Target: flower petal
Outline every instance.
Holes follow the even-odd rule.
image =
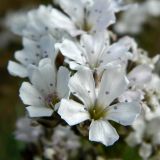
[[[118,98],[120,102],[123,102],[128,101],[126,102],[138,101],[142,100],[144,97],[144,93],[140,90],[134,90],[136,91],[132,90],[128,90],[125,92]]]
[[[133,84],[138,85],[142,85],[149,82],[151,80],[152,76],[152,71],[151,69],[148,65],[144,64],[142,65],[140,65],[136,67],[128,74],[128,78],[130,81],[131,85]]]
[[[152,145],[150,144],[146,144],[148,143],[143,142],[140,148],[139,152],[140,156],[144,159],[148,159],[152,153]]]
[[[83,24],[84,18],[84,6],[82,2],[81,1],[69,0],[59,0],[59,2],[58,2],[63,10],[67,13],[75,24],[81,28]]]
[[[84,61],[82,55],[81,57],[82,52],[74,42],[70,40],[65,39],[62,43],[57,45],[63,55],[72,60],[76,61],[77,63],[84,64]]]
[[[32,76],[29,76],[32,78],[30,78],[32,83],[37,89],[45,94],[47,94],[47,95],[54,92],[55,90],[56,79],[55,70],[54,66],[50,63],[45,63],[47,64],[42,63],[43,61],[48,62],[50,62],[45,60],[41,60],[40,63],[39,67],[35,68],[32,69],[34,69],[32,73]]]
[[[10,74],[14,76],[18,76],[22,78],[26,78],[28,76],[28,72],[26,68],[22,65],[12,61],[9,61],[8,66],[7,68]]]
[[[43,97],[40,92],[39,93],[35,87],[34,89],[34,86],[27,82],[23,82],[20,89],[20,95],[19,95],[22,100],[24,104],[29,105],[40,106],[44,105],[43,98]]]
[[[70,76],[70,73],[68,69],[64,67],[60,67],[57,74],[57,90],[59,97],[59,98],[63,98],[67,96],[68,96],[69,92],[68,84]]]
[[[61,30],[64,30],[71,34],[73,36],[79,35],[79,34],[83,33],[82,31],[77,29],[75,25],[68,16],[67,16],[56,9],[52,9],[50,13],[51,18],[49,22],[50,22],[50,26],[53,28],[57,28]]]
[[[44,36],[40,39],[40,41],[41,51],[43,55],[43,57],[48,57],[46,56],[50,57],[53,62],[54,62],[58,53],[55,49],[55,46],[54,48],[56,40],[52,37],[54,36],[48,35]]]
[[[115,18],[114,11],[111,6],[111,2],[108,0],[97,0],[99,1],[95,1],[93,6],[90,12],[88,20],[89,25],[93,26],[92,31],[102,31],[106,29],[107,27],[115,22]]]
[[[87,69],[81,69],[73,76],[72,76],[69,82],[69,87],[71,92],[81,100],[86,106],[87,107],[89,107],[93,105],[95,100],[95,83],[93,77],[93,75],[91,71]]]
[[[70,100],[62,99],[60,106],[58,110],[58,112],[62,119],[64,119],[68,124],[72,126],[73,125],[75,125],[84,121],[88,119],[89,119],[89,115],[87,111],[84,108],[86,107],[82,105],[81,104],[76,102],[72,100]]]
[[[89,140],[93,141],[100,142],[105,145],[108,146],[113,145],[113,143],[117,141],[119,138],[119,137],[116,131],[107,121],[100,120],[98,121],[92,121],[91,126],[90,124],[89,135]]]
[[[50,117],[52,115],[53,111],[52,109],[46,107],[40,106],[28,106],[30,107],[26,107],[26,108],[28,112],[30,117]]]
[[[105,107],[109,105],[113,100],[117,98],[122,94],[123,94],[126,89],[128,85],[128,81],[125,76],[123,72],[120,68],[109,68],[105,70],[102,76],[102,77],[99,88],[98,99],[98,104]]]
[[[140,113],[140,108],[141,108],[139,103],[137,102],[132,102],[128,103],[120,103],[113,105],[109,107],[108,108],[107,114],[106,117],[107,120],[112,120],[123,125],[128,126],[126,125],[131,125]]]
[[[100,65],[106,65],[108,63],[114,63],[116,61],[120,62],[123,61],[130,59],[132,56],[130,52],[129,51],[130,48],[132,47],[133,39],[132,39],[129,37],[123,37],[125,38],[121,38],[118,42],[114,43],[108,48],[107,48],[105,52],[104,50],[104,53],[101,58],[103,61],[104,62]]]
[[[93,35],[85,34],[84,33],[81,37],[80,43],[81,45],[85,50],[84,55],[86,58],[90,66],[91,67],[96,68],[98,63],[99,63],[99,58],[101,55],[103,50],[107,43],[108,45],[109,41],[108,34],[106,31],[104,32],[97,33]]]

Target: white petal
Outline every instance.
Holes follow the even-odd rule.
[[[53,62],[53,65],[52,62],[51,58],[43,58],[39,63],[39,68],[42,67],[43,67],[47,64],[54,66],[53,67],[53,71],[54,69],[55,70],[55,66]],[[55,72],[55,71],[54,71],[54,72]]]
[[[93,35],[86,34],[82,35],[81,40],[80,42],[83,47],[85,50],[84,57],[85,55],[88,62],[89,62],[90,66],[95,67],[97,67],[97,63],[99,63],[99,57],[101,56],[103,49],[108,42],[108,34],[105,32],[101,32]]]
[[[105,107],[109,105],[113,100],[117,98],[122,94],[123,94],[126,89],[128,85],[128,81],[125,76],[122,70],[118,68],[108,68],[108,69],[104,71],[100,84],[99,88],[98,101],[99,104]]]
[[[30,107],[26,107],[26,108],[28,112],[30,117],[50,117],[52,115],[53,111],[52,109],[41,106],[28,106]]]
[[[21,64],[26,65],[29,63],[32,63],[33,59],[33,54],[31,57],[30,54],[27,53],[29,52],[24,49],[23,50],[17,51],[16,51],[14,55],[15,59],[21,63]],[[27,61],[25,61],[25,58],[27,58]],[[32,50],[31,53],[33,52]]]
[[[140,156],[145,159],[148,159],[152,153],[152,148],[151,144],[143,143],[142,144],[139,151]]]
[[[128,79],[130,80],[131,84],[142,85],[150,81],[152,77],[152,72],[151,68],[147,65],[143,64],[144,65],[140,65],[134,68],[128,75]]]
[[[88,21],[89,25],[93,26],[93,31],[96,30],[101,31],[106,29],[107,27],[115,22],[115,17],[114,12],[111,8],[111,4],[109,0],[97,0],[99,1],[95,1],[90,13]]]
[[[34,87],[34,86],[27,82],[23,82],[22,84],[19,93],[20,91],[20,95],[19,95],[22,100],[24,104],[28,105],[32,105],[39,106],[44,105],[43,97]]]
[[[105,65],[108,63],[113,63],[115,61],[124,61],[130,59],[132,56],[130,52],[129,51],[129,50],[132,46],[132,42],[133,40],[129,37],[123,37],[125,38],[121,38],[118,42],[114,43],[108,48],[106,49],[108,50],[104,51],[104,53],[101,58],[102,58],[103,62],[102,64]]]
[[[28,74],[27,70],[24,66],[12,61],[9,61],[8,66],[7,68],[10,74],[14,76],[18,76],[22,78],[26,78],[28,75]]]
[[[112,6],[116,13],[117,12],[121,12],[119,11],[130,9],[128,8],[135,6],[132,4],[133,5],[127,4],[126,4],[122,1],[124,0],[113,0],[112,5]]]
[[[113,145],[113,143],[115,143],[119,138],[119,137],[116,131],[107,121],[100,120],[98,121],[92,121],[91,126],[90,124],[89,135],[89,140],[93,141],[100,142],[105,145],[108,146]]]
[[[52,18],[51,19],[50,23],[51,27],[56,28],[58,28],[64,30],[68,32],[73,36],[75,36],[82,33],[81,31],[76,28],[74,23],[69,19],[70,18],[66,16],[66,15],[55,9],[52,9],[51,13],[50,14]]]
[[[55,69],[53,65],[49,63],[46,64],[40,63],[41,64],[36,70],[35,68],[31,77],[31,81],[34,86],[39,90],[43,92],[45,93],[43,94],[49,94],[54,92],[55,90],[55,85],[56,79],[55,79],[56,77],[55,73]]]
[[[84,18],[84,8],[83,3],[79,0],[80,1],[70,0],[59,0],[59,3],[61,7],[70,17],[75,24],[81,28],[83,24]]]
[[[126,126],[129,125],[131,125],[140,113],[140,109],[141,107],[139,103],[137,102],[132,102],[128,103],[121,103],[113,105],[109,107],[107,112],[106,119],[115,121],[116,122]]]
[[[64,119],[68,124],[72,126],[73,125],[75,125],[84,121],[88,119],[89,119],[89,115],[87,111],[84,108],[86,107],[82,105],[81,104],[76,102],[72,100],[68,100],[62,99],[58,112],[62,119]]]
[[[94,104],[95,98],[95,83],[93,77],[93,75],[91,71],[87,69],[81,69],[73,76],[72,76],[69,82],[69,87],[71,92],[75,95],[88,107],[92,106]]]
[[[62,43],[58,45],[58,47],[63,55],[72,60],[76,61],[77,63],[84,64],[84,62],[82,56],[81,57],[82,52],[75,43],[70,40],[65,39]]]
[[[127,138],[126,137],[126,142],[127,142],[129,146],[133,147],[141,143],[142,141],[142,136],[136,132],[132,132],[132,134],[131,132]]]
[[[121,102],[123,102],[128,101],[126,102],[138,101],[142,100],[144,97],[144,93],[140,90],[141,91],[137,90],[135,91],[133,90],[128,90],[122,94],[119,98],[120,103]]]
[[[64,67],[60,67],[57,74],[57,91],[60,98],[64,98],[64,97],[68,96],[69,92],[68,84],[70,76],[70,73],[68,69]]]
[[[55,44],[55,39],[50,35],[45,35],[47,36],[43,36],[40,40],[41,51],[42,50],[41,52],[43,53],[44,57],[47,55],[51,58],[53,62],[54,62],[57,55],[57,51],[56,51],[54,46]]]
[[[79,70],[80,68],[85,67],[85,66],[78,64],[73,61],[68,61],[68,63],[69,65],[72,70]]]

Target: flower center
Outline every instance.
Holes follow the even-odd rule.
[[[97,106],[90,107],[89,112],[91,120],[92,119],[97,120],[101,119],[105,117],[107,113],[106,108],[105,108],[101,106],[95,105]]]
[[[54,108],[55,104],[59,102],[59,98],[56,93],[52,93],[52,94],[47,95],[45,98],[46,105],[50,108]]]
[[[92,25],[86,22],[85,22],[83,26],[83,30],[87,32],[91,31],[92,27]]]

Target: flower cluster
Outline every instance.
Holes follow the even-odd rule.
[[[153,74],[155,64],[159,57],[151,59],[143,50],[138,48],[136,42],[130,37],[126,36],[118,40],[113,37],[113,33],[109,30],[109,26],[116,22],[116,12],[126,9],[132,6],[124,5],[122,1],[100,0],[60,0],[55,2],[61,10],[56,9],[51,6],[41,6],[37,9],[30,11],[19,19],[19,27],[14,23],[10,25],[13,32],[23,37],[23,49],[15,53],[15,58],[17,62],[9,61],[8,68],[11,75],[23,78],[28,78],[29,82],[23,82],[20,91],[20,97],[26,106],[30,118],[36,118],[37,122],[43,122],[45,117],[49,117],[57,122],[53,126],[60,124],[65,125],[76,126],[81,135],[88,136],[90,141],[100,142],[106,146],[110,146],[118,140],[119,136],[115,128],[111,125],[110,121],[114,121],[125,126],[132,125],[138,115],[147,108],[154,109],[159,107],[160,94],[154,85],[159,77],[155,73]]]
[[[131,34],[138,34],[142,29],[144,23],[147,23],[147,19],[148,21],[150,17],[154,18],[155,17],[159,17],[160,15],[160,1],[158,0],[144,0],[146,1],[139,3],[141,4],[137,4],[133,7],[128,10],[125,11],[122,15],[120,19],[116,25],[115,26],[115,30],[120,34],[130,33]],[[133,19],[132,17],[137,17]]]

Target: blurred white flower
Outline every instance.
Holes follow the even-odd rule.
[[[160,1],[158,0],[147,0],[143,2],[138,4],[138,5],[131,7],[123,13],[121,18],[120,19],[118,23],[116,23],[115,28],[116,31],[121,34],[127,33],[136,34],[140,32],[144,23],[150,18],[148,17],[152,17],[160,16],[160,9],[159,11],[160,5]],[[132,18],[135,17],[137,18]]]
[[[80,138],[74,134],[72,130],[71,130],[69,126],[65,127],[61,126],[57,126],[59,127],[54,128],[54,132],[52,136],[51,145],[44,148],[44,154],[45,158],[49,159],[50,160],[56,159],[63,160],[68,160],[71,155],[77,151],[80,146]]]
[[[51,116],[53,112],[58,107],[60,99],[68,96],[69,92],[68,88],[69,72],[65,67],[60,67],[58,71],[56,71],[55,66],[52,64],[50,59],[45,59],[41,60],[38,67],[33,67],[32,73],[31,71],[30,74],[30,79],[31,83],[27,82],[23,82],[23,83],[20,89],[20,97],[22,100],[24,104],[28,105],[29,106],[25,108],[28,110],[30,117],[34,117]]]
[[[26,117],[22,117],[24,118],[19,118],[16,124],[16,131],[14,132],[15,136],[16,139],[22,141],[27,142],[31,143],[29,142],[33,143],[38,141],[39,137],[42,133],[42,128],[39,126],[32,126],[32,120]]]
[[[28,67],[30,64],[35,65],[37,66],[40,60],[47,57],[51,58],[53,62],[54,62],[58,52],[56,50],[54,47],[55,40],[54,40],[52,36],[48,35],[41,37],[39,41],[37,42],[34,41],[26,38],[23,38],[23,46],[24,46],[23,50],[17,51],[15,54],[15,59],[19,62],[9,61],[8,68],[8,70],[11,75],[18,76],[22,78],[28,77]]]
[[[126,89],[128,85],[128,81],[121,70],[116,68],[117,69],[107,69],[104,73],[98,88],[96,90],[94,79],[91,70],[80,70],[70,79],[69,84],[70,91],[78,98],[84,103],[82,104],[77,102],[73,100],[62,99],[58,112],[65,121],[70,125],[75,125],[89,119],[92,121],[90,126],[89,133],[89,140],[94,141],[100,142],[107,146],[112,145],[116,141],[117,141],[119,137],[115,129],[108,122],[108,120],[112,120],[126,126],[127,125],[131,125],[139,113],[140,111],[140,106],[138,102],[120,103],[112,104],[113,101],[123,93]]]
[[[159,128],[160,122],[160,118],[158,117],[153,117],[149,119],[146,119],[148,115],[152,111],[149,111],[145,112],[145,115],[142,115],[137,118],[133,125],[133,132],[130,133],[126,140],[126,141],[130,146],[134,147],[138,145],[139,145],[139,153],[141,157],[145,160],[149,158],[153,152],[156,146],[160,145],[160,137],[159,139],[160,133],[160,126]],[[153,114],[156,112],[152,112]]]
[[[59,147],[59,149],[63,149],[61,147],[65,148],[67,150],[74,150],[80,147],[79,137],[74,134],[73,131],[72,132],[69,126],[65,127],[61,126],[59,126],[55,128],[55,131],[52,137],[53,148]]]

